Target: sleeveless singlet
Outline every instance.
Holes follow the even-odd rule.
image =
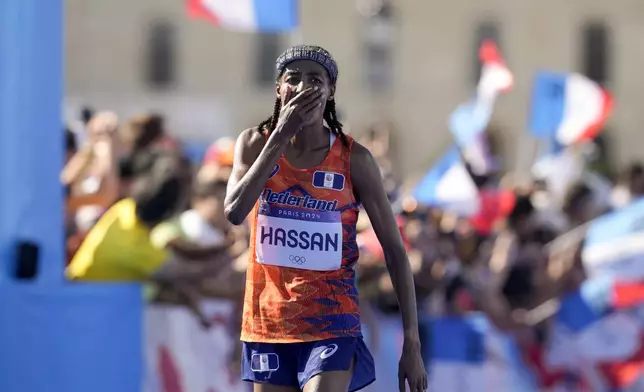
[[[241,339],[248,342],[284,343],[315,341],[341,337],[361,337],[358,294],[356,286],[354,266],[358,258],[358,248],[356,240],[356,226],[359,209],[350,180],[350,158],[353,140],[348,137],[348,147],[331,133],[331,148],[325,160],[316,168],[298,169],[289,164],[282,154],[251,213],[250,261],[247,272]]]

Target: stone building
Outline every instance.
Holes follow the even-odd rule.
[[[166,113],[172,131],[184,138],[207,141],[223,135],[234,135],[270,114],[274,97],[273,62],[278,53],[291,43],[303,41],[324,46],[334,54],[340,66],[338,101],[342,118],[356,134],[375,121],[389,121],[395,125],[394,144],[402,171],[421,170],[451,142],[445,121],[452,110],[472,93],[477,77],[476,47],[483,37],[496,39],[516,77],[515,89],[500,99],[492,122],[500,137],[506,168],[511,169],[519,157],[531,156],[534,149],[524,142],[532,76],[539,69],[584,72],[614,91],[617,106],[607,130],[611,155],[621,164],[640,156],[640,126],[644,121],[644,111],[638,107],[644,100],[644,44],[644,2],[637,0],[537,0],[459,0],[445,1],[389,0],[390,4],[367,0],[301,0],[302,30],[289,35],[254,34],[225,31],[201,21],[190,20],[185,16],[183,0],[67,0],[66,18],[68,115],[84,102],[99,108],[114,108],[123,116],[150,109]]]

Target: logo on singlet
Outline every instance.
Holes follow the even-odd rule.
[[[280,167],[279,164],[276,164],[273,169],[269,177],[269,179],[276,175],[279,170]]]
[[[333,211],[337,209],[338,205],[338,200],[325,200],[317,199],[307,195],[303,197],[289,191],[278,192],[274,192],[270,189],[264,189],[261,199],[269,204],[277,204],[287,206],[298,207],[320,211]]]
[[[316,171],[313,176],[312,185],[317,188],[330,189],[339,191],[343,191],[345,184],[345,176],[342,174],[332,172],[320,171]]]
[[[305,263],[306,263],[306,257],[302,256],[294,255],[290,255],[289,258],[290,261],[295,264],[302,265]]]

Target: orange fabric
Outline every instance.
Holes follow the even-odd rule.
[[[210,146],[207,151],[204,158],[203,165],[214,164],[224,166],[228,166],[232,167],[233,163],[235,144],[235,140],[228,138],[221,138]]]
[[[322,340],[337,337],[361,337],[358,296],[354,266],[358,258],[358,248],[356,240],[356,226],[359,212],[350,181],[350,157],[353,140],[349,138],[349,147],[344,146],[339,137],[334,142],[327,157],[321,165],[315,168],[301,170],[292,167],[282,155],[250,216],[251,230],[250,260],[247,274],[241,340],[255,342],[287,343]],[[340,211],[342,239],[341,250],[341,268],[330,271],[319,271],[270,265],[258,262],[256,241],[258,237],[258,213],[267,209],[283,208],[302,213],[309,213],[317,209],[303,207],[303,205],[332,206],[327,211]],[[343,189],[330,189],[314,185],[316,171],[331,173],[335,176],[344,176]],[[265,237],[260,234],[260,243]]]

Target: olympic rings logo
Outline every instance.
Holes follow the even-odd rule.
[[[306,258],[304,256],[290,255],[289,258],[290,261],[295,264],[302,265],[306,262]]]

